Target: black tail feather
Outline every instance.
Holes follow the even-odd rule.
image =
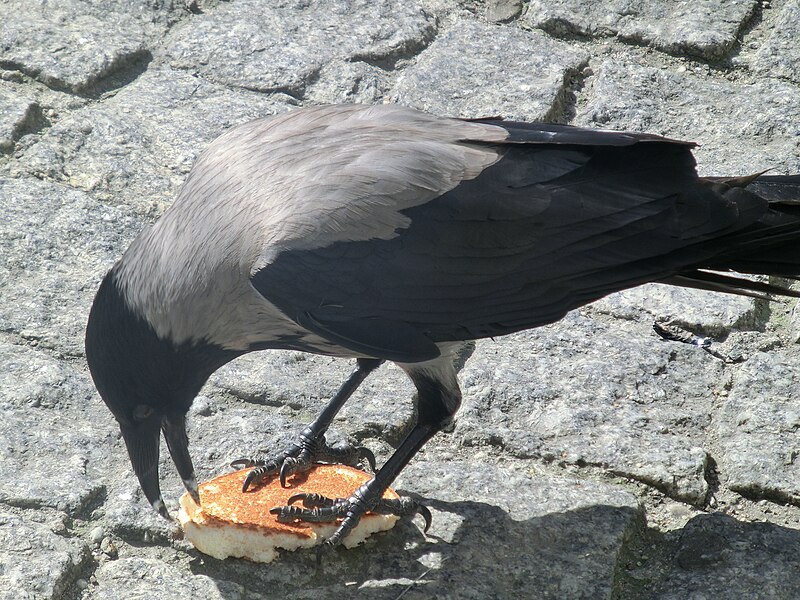
[[[760,196],[768,201],[772,205],[800,206],[800,174],[796,175],[784,176],[760,176],[745,186],[747,190]]]
[[[800,298],[800,290],[795,290],[787,287],[734,275],[729,275],[717,272],[697,270],[686,272],[663,280],[660,282],[678,286],[739,295],[768,300],[775,300],[777,296],[786,296]]]
[[[704,178],[704,183],[739,205],[742,194],[752,194],[768,202],[767,211],[753,224],[719,240],[723,244],[711,259],[662,281],[669,284],[773,300],[775,296],[800,297],[800,292],[788,287],[751,279],[738,275],[743,274],[776,276],[795,280],[800,277],[800,175],[784,176],[767,176],[757,174],[752,176],[733,178]],[[744,201],[741,205],[752,211],[751,203]],[[718,241],[712,241],[710,245],[716,245]]]

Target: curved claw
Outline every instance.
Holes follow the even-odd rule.
[[[278,506],[268,509],[270,513],[276,516],[276,520],[280,523],[290,523],[298,519],[302,520],[304,508],[285,505],[283,506]]]
[[[295,472],[295,464],[297,463],[296,459],[291,457],[287,457],[281,466],[279,476],[281,487],[285,488],[288,487],[286,480],[289,476]]]
[[[291,505],[300,500],[305,508],[328,508],[333,507],[340,503],[343,499],[332,499],[317,493],[298,493],[289,497],[287,501],[287,505]]]
[[[231,462],[229,466],[233,468],[240,469],[248,468],[257,466],[258,464],[257,462],[251,459],[238,459]]]
[[[251,485],[256,485],[260,481],[263,476],[261,469],[257,467],[249,472],[246,477],[242,487],[242,492],[247,492]]]
[[[298,493],[291,496],[287,499],[287,505],[291,505],[298,501],[303,501],[304,503],[305,499],[311,494],[303,493]]]
[[[371,450],[367,448],[362,446],[357,448],[357,452],[358,451],[362,460],[365,459],[368,463],[372,472],[376,472],[376,459],[374,454]]]
[[[192,476],[183,480],[184,486],[196,505],[200,507],[201,503],[198,486],[198,485],[195,477],[193,473]]]
[[[425,522],[425,525],[423,529],[423,533],[427,533],[432,523],[432,515],[429,509],[425,505],[419,504],[416,509],[416,513],[422,516]]]

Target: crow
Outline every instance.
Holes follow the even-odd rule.
[[[324,434],[339,410],[358,385],[384,361],[395,361],[410,378],[417,389],[417,422],[390,458],[348,499],[332,499],[322,510],[293,505],[274,509],[280,520],[342,519],[327,547],[338,544],[430,438],[450,424],[462,400],[453,359],[470,340],[496,337],[558,321],[569,311],[616,291],[652,282],[761,297],[800,295],[786,286],[742,277],[741,273],[791,278],[800,274],[800,175],[698,178],[691,143],[643,133],[614,132],[554,124],[505,121],[497,117],[471,120],[444,118],[396,105],[340,105],[303,108],[236,126],[215,140],[197,160],[173,204],[153,226],[145,229],[103,279],[90,312],[85,337],[86,358],[97,390],[117,421],[142,492],[159,514],[169,517],[159,488],[158,463],[161,431],[184,486],[198,504],[199,496],[186,433],[186,412],[212,372],[245,353],[265,349],[289,349],[357,360],[355,369],[317,419],[300,432],[293,443],[267,460],[242,459],[234,464],[251,468],[242,491],[278,475],[281,481],[316,462],[374,463],[374,457],[364,448],[328,446]]]

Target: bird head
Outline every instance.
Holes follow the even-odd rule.
[[[199,505],[199,498],[194,468],[188,447],[186,416],[194,398],[211,373],[231,358],[223,351],[216,352],[210,345],[198,344],[177,345],[158,336],[146,318],[137,313],[123,293],[113,268],[102,282],[94,301],[87,324],[85,344],[87,360],[92,377],[100,395],[117,420],[133,468],[145,496],[155,510],[165,517],[170,518],[159,488],[159,459],[160,439],[162,432],[171,457],[187,491]]]

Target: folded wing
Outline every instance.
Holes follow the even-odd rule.
[[[462,139],[452,144],[491,148],[500,157],[481,172],[447,191],[414,206],[373,205],[367,218],[386,223],[393,210],[405,218],[390,238],[332,241],[329,235],[317,248],[311,241],[302,248],[268,249],[269,258],[252,276],[251,282],[261,294],[302,326],[361,354],[408,362],[430,359],[438,353],[436,343],[501,335],[553,322],[570,310],[620,289],[667,277],[702,264],[717,251],[713,241],[754,223],[767,210],[765,200],[743,191],[733,199],[699,182],[689,144],[646,135],[622,134],[558,126],[485,121],[488,127],[506,129],[506,140]],[[386,138],[386,160],[403,161],[402,169],[423,173],[449,168],[430,156],[411,157],[390,152],[397,140]],[[392,164],[382,164],[379,169],[392,171]]]

